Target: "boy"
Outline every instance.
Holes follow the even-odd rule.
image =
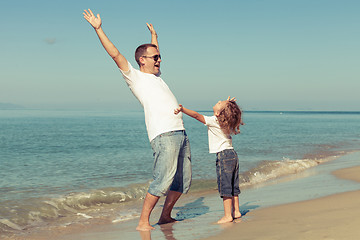
[[[224,209],[224,215],[217,223],[223,223],[232,222],[234,219],[242,217],[239,208],[239,200],[238,195],[240,194],[239,181],[239,163],[237,154],[233,148],[231,135],[240,133],[239,126],[243,124],[241,118],[242,112],[236,103],[236,99],[228,97],[228,99],[224,101],[220,101],[213,107],[214,115],[210,117],[202,115],[192,110],[185,108],[181,105],[176,109],[174,111],[175,114],[182,112],[206,125],[208,128],[209,152],[212,153],[216,153],[217,158],[216,163],[218,190],[223,201]]]

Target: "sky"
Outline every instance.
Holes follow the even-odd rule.
[[[147,22],[152,23],[157,32],[162,60],[161,67],[162,77],[176,96],[178,102],[191,109],[208,110],[219,100],[234,96],[243,110],[297,110],[360,111],[360,67],[360,1],[354,0],[337,1],[333,0],[226,0],[222,1],[208,0],[109,1],[75,0],[50,1],[36,0],[9,0],[0,2],[2,25],[0,44],[0,103],[18,104],[30,108],[67,109],[92,109],[141,110],[141,106],[129,90],[115,64],[102,47],[93,29],[83,18],[82,10],[90,8],[95,14],[99,13],[102,19],[102,27],[109,38],[124,56],[135,66],[134,53],[137,46],[150,42],[150,34],[146,26]]]

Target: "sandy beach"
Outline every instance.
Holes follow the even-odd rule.
[[[359,203],[360,195],[360,191],[353,191],[316,199],[277,206],[253,211],[247,214],[248,218],[230,227],[217,236],[206,238],[206,240],[225,239],[308,239],[314,240],[321,239],[358,239],[360,236],[360,208]],[[354,181],[360,182],[360,166],[338,170],[332,173],[337,177]]]

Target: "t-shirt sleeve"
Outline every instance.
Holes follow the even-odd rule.
[[[216,120],[216,116],[210,116],[212,117],[206,116],[204,116],[205,122],[205,126],[211,127],[216,126],[218,125]]]
[[[129,69],[128,71],[124,71],[119,68],[119,69],[123,76],[126,82],[129,86],[133,84],[134,78],[135,80],[134,74],[136,74],[134,70],[134,69],[130,63],[129,61],[128,64]]]

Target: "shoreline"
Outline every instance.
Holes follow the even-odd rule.
[[[359,227],[360,221],[360,207],[357,200],[360,199],[360,190],[340,193],[320,198],[270,207],[254,211],[248,214],[249,219],[240,221],[235,225],[230,227],[218,235],[202,239],[206,240],[229,239],[237,239],[241,236],[241,239],[303,239],[357,239],[360,235],[360,231]],[[357,182],[360,183],[360,165],[354,167],[346,168],[334,171],[332,174],[339,178]]]
[[[343,200],[323,200],[329,198],[346,194],[360,194],[360,188],[358,182],[346,180],[337,177],[345,176],[349,178],[349,171],[356,175],[359,171],[358,167],[360,156],[360,152],[351,152],[336,159],[299,173],[278,179],[250,188],[244,188],[240,198],[240,209],[244,216],[240,222],[220,225],[214,223],[223,215],[222,202],[218,195],[217,190],[209,190],[205,192],[192,192],[181,197],[174,209],[173,216],[180,221],[174,224],[154,225],[156,230],[146,233],[142,233],[135,230],[138,218],[124,221],[112,222],[107,219],[96,221],[90,219],[88,223],[77,225],[70,225],[54,228],[49,228],[47,232],[24,232],[22,236],[6,237],[4,239],[12,240],[16,239],[37,240],[86,240],[108,240],[123,239],[164,240],[219,239],[229,235],[228,239],[238,239],[238,233],[232,233],[238,230],[243,239],[272,239],[267,236],[253,236],[268,231],[260,229],[269,226],[269,232],[276,227],[272,224],[277,223],[279,228],[278,232],[283,232],[293,220],[297,227],[308,216],[298,219],[291,219],[291,216],[282,216],[283,212],[292,211],[281,208],[294,204],[294,209],[302,209],[297,206],[303,202],[320,201],[331,202],[335,201],[339,202]],[[151,217],[151,224],[156,223],[158,219],[164,199],[161,199],[155,208]],[[358,195],[350,195],[348,199],[359,199]],[[312,211],[307,214],[315,218],[312,213],[318,211],[310,207]],[[275,234],[274,239],[285,239],[285,236],[279,236]],[[248,231],[249,238],[246,238],[246,231]],[[304,239],[318,239],[316,238],[300,238]],[[319,209],[324,205],[320,203]],[[244,226],[248,229],[244,232]],[[250,227],[253,223],[252,232]],[[111,210],[116,213],[116,209]]]

